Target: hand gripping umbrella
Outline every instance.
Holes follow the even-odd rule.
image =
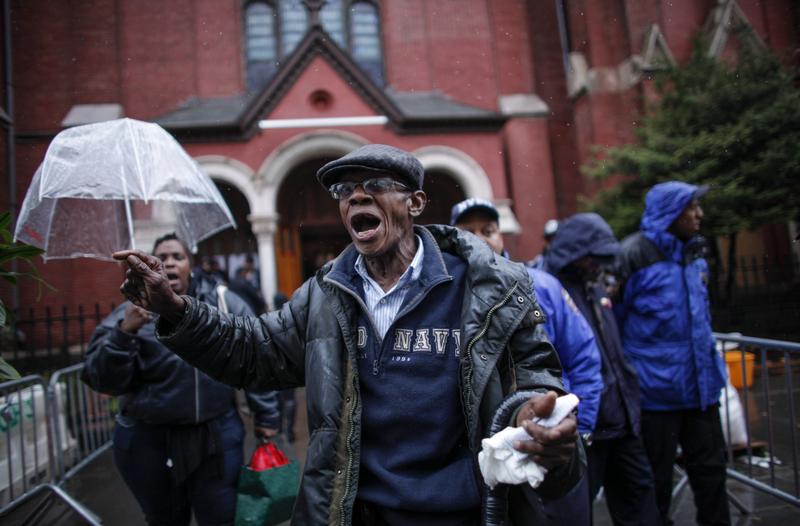
[[[211,179],[203,173],[173,137],[158,125],[125,118],[66,129],[55,137],[35,174],[22,206],[14,238],[45,250],[44,259],[87,257],[110,260],[112,252],[135,247],[135,226],[156,225],[176,232],[194,252],[199,241],[235,224],[227,205]]]

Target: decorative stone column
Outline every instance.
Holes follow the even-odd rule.
[[[251,224],[251,228],[256,238],[258,247],[260,280],[262,292],[267,303],[270,309],[274,308],[273,301],[274,294],[277,290],[277,275],[275,245],[275,234],[277,230],[277,216],[264,216],[251,214],[247,217]]]

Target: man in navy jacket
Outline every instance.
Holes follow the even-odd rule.
[[[654,496],[653,475],[640,437],[639,416],[639,391],[636,374],[625,358],[610,299],[600,281],[602,265],[611,262],[621,249],[608,224],[597,214],[585,213],[575,215],[561,222],[545,259],[545,269],[558,277],[594,331],[602,362],[603,391],[592,444],[587,449],[587,456],[591,498],[597,495],[601,486],[605,488],[606,502],[615,525],[652,525],[658,522]]]
[[[711,326],[706,283],[709,269],[703,257],[704,244],[698,234],[703,213],[698,200],[708,189],[673,180],[656,185],[648,192],[640,231],[623,241],[620,271],[623,279],[622,302],[617,311],[626,355],[637,370],[641,387],[643,436],[655,477],[659,510],[666,523],[671,499],[672,475],[677,446],[680,442],[696,504],[698,524],[730,524],[725,487],[726,478],[724,444],[717,402],[726,377],[724,365],[715,348]]]
[[[130,300],[160,314],[158,335],[172,350],[211,375],[233,385],[281,389],[305,385],[310,438],[300,491],[293,514],[293,524],[415,525],[419,524],[454,525],[505,524],[524,512],[524,502],[507,506],[514,496],[532,490],[529,484],[483,489],[476,461],[482,438],[508,424],[522,427],[534,440],[520,440],[512,446],[549,470],[537,493],[556,497],[568,492],[583,473],[575,419],[571,414],[553,428],[540,427],[531,418],[550,415],[562,386],[559,361],[538,324],[544,320],[523,267],[500,258],[475,237],[443,225],[416,227],[413,220],[423,212],[428,198],[422,188],[425,168],[412,154],[387,145],[366,145],[322,167],[316,176],[332,197],[353,244],[306,281],[280,310],[255,318],[220,314],[217,309],[169,290],[161,262],[136,250],[116,254],[129,265],[122,291]]]

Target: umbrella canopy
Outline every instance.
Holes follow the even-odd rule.
[[[14,238],[45,250],[44,259],[87,257],[109,260],[112,252],[135,247],[135,226],[140,225],[162,225],[164,230],[174,230],[194,252],[199,241],[235,224],[227,205],[211,179],[204,174],[173,137],[158,125],[126,118],[67,129],[58,134],[49,146],[44,160],[37,170],[23,202]]]

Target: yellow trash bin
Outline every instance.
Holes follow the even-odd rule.
[[[733,386],[738,389],[742,389],[745,385],[748,389],[752,386],[754,375],[754,370],[755,354],[744,351],[744,357],[745,373],[743,379],[742,370],[742,351],[738,350],[726,351],[724,354],[730,380]]]

